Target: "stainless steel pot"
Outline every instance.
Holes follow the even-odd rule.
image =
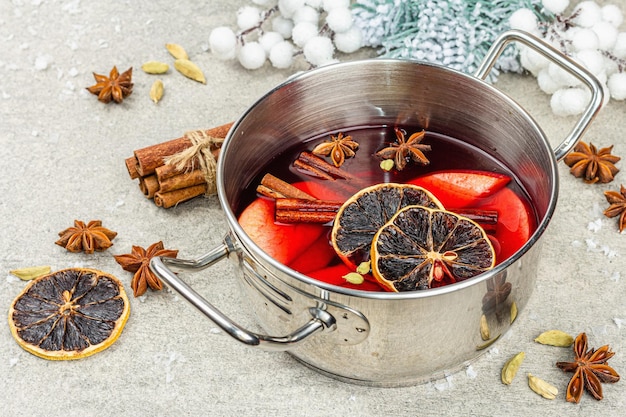
[[[511,327],[511,309],[523,310],[535,286],[541,236],[547,227],[557,202],[558,184],[556,163],[574,146],[601,107],[603,96],[600,83],[584,69],[546,44],[522,32],[512,31],[498,37],[474,77],[439,66],[407,61],[377,59],[331,65],[298,75],[266,94],[244,113],[231,129],[222,147],[217,173],[218,195],[230,228],[221,245],[198,260],[154,258],[150,268],[172,289],[178,292],[226,332],[240,342],[267,350],[288,351],[305,364],[325,374],[348,382],[384,386],[409,385],[440,377],[464,366]],[[306,138],[352,126],[396,123],[416,125],[463,140],[488,152],[509,167],[523,183],[539,216],[539,225],[532,237],[515,255],[489,272],[470,280],[431,290],[403,293],[374,293],[341,288],[311,279],[271,259],[242,230],[235,215],[243,190],[258,172],[253,169],[280,151]],[[592,97],[585,112],[564,141],[552,149],[540,127],[517,103],[484,81],[501,52],[513,40],[536,50],[574,75],[590,88]],[[274,336],[254,333],[236,324],[192,289],[171,270],[201,270],[226,257],[237,263],[243,273],[240,280],[246,297],[263,329]],[[480,325],[482,315],[487,321],[492,338],[486,341],[481,338]]]

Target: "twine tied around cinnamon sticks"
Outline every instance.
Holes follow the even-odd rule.
[[[208,195],[215,194],[217,190],[216,177],[216,163],[223,141],[233,124],[232,122],[206,130],[187,132],[184,136],[133,151],[133,157],[126,158],[125,162],[130,178],[139,180],[139,187],[146,197],[153,200],[158,207],[169,208],[180,203],[204,194]]]
[[[178,171],[187,173],[193,171],[197,162],[207,185],[206,195],[212,195],[217,192],[216,175],[217,159],[214,153],[215,149],[220,148],[225,138],[211,136],[208,131],[199,130],[186,132],[183,136],[190,140],[192,146],[183,150],[176,154],[164,158],[165,165],[171,165]]]

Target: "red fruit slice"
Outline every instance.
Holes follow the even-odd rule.
[[[327,266],[336,255],[335,251],[329,241],[327,234],[323,233],[322,235],[291,262],[287,265],[291,268],[299,272],[304,274],[321,268]]]
[[[258,198],[251,203],[241,214],[238,220],[241,226],[248,236],[266,253],[283,264],[287,264],[298,256],[325,232],[324,226],[313,224],[278,224],[274,223],[275,213],[275,201],[262,198]]]
[[[342,264],[339,264],[324,268],[306,274],[310,277],[333,285],[354,289],[366,291],[385,291],[381,286],[376,283],[374,277],[366,275],[365,280],[362,284],[352,284],[346,281],[343,277],[347,274],[355,271]]]
[[[462,208],[477,204],[478,200],[489,196],[503,188],[510,182],[511,178],[504,174],[486,171],[472,170],[447,170],[443,171],[434,172],[410,181],[409,183],[424,187],[435,195],[447,209]]]
[[[500,246],[500,252],[496,259],[497,263],[501,263],[512,255],[526,243],[535,227],[535,219],[531,209],[526,202],[519,197],[515,192],[508,188],[504,188],[491,196],[480,202],[477,208],[488,210],[496,210],[498,213],[498,222],[496,226],[495,236]]]
[[[342,202],[346,200],[346,196],[345,198],[340,191],[336,191],[327,185],[319,182],[311,181],[295,182],[292,185],[299,189],[320,200],[336,202]]]

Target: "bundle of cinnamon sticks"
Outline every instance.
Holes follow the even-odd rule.
[[[194,145],[188,134],[178,138],[133,151],[133,157],[126,158],[125,162],[130,178],[139,180],[139,188],[147,198],[152,199],[158,207],[169,208],[203,194],[212,194],[216,192],[216,183],[207,183],[205,173],[199,168],[201,164],[197,163],[196,157],[191,160],[183,167],[167,163],[168,158],[174,157]],[[196,132],[206,137],[224,139],[233,123],[232,122],[210,129]],[[210,150],[216,160],[219,154],[221,143],[210,146]]]

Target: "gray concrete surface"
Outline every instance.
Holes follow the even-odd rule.
[[[7,273],[14,268],[49,264],[54,270],[75,266],[91,267],[114,273],[130,288],[131,274],[121,270],[111,255],[129,252],[131,245],[147,245],[160,240],[186,258],[198,257],[218,244],[228,229],[216,198],[200,198],[166,211],[154,206],[128,177],[123,163],[133,150],[180,136],[183,132],[232,121],[261,95],[291,74],[267,67],[251,73],[234,63],[217,62],[206,50],[211,27],[234,22],[235,11],[244,1],[144,1],[105,2],[42,0],[6,0],[0,3],[0,163],[0,310],[5,311],[25,284]],[[300,415],[367,416],[463,415],[482,416],[623,416],[626,400],[626,381],[604,386],[605,399],[599,403],[586,394],[578,406],[565,402],[564,392],[569,376],[555,367],[553,362],[569,358],[570,352],[533,343],[533,337],[547,329],[560,329],[573,334],[587,331],[592,345],[609,344],[617,353],[610,363],[623,375],[626,370],[626,236],[619,234],[615,221],[600,214],[606,205],[602,192],[626,183],[625,171],[610,185],[585,185],[560,164],[561,188],[559,205],[544,239],[544,246],[535,293],[511,332],[467,368],[442,380],[406,388],[374,388],[341,383],[307,369],[286,353],[263,353],[237,344],[170,290],[131,299],[132,314],[120,339],[106,351],[80,361],[50,362],[23,351],[12,338],[5,318],[0,321],[0,416],[285,416]],[[237,270],[224,261],[192,280],[196,288],[242,325],[256,330],[255,319],[242,302],[236,282]],[[529,110],[556,145],[576,120],[552,116],[548,100],[530,76],[506,75],[496,84]],[[162,102],[155,106],[147,96],[153,77],[140,72],[140,64],[150,59],[170,61],[164,43],[181,43],[207,74],[207,85],[197,84],[172,71],[162,77],[166,91]],[[103,219],[104,225],[120,233],[109,251],[92,255],[72,254],[54,244],[58,234],[75,220]],[[113,66],[134,68],[135,91],[122,105],[103,105],[83,89],[93,84],[92,72],[106,73]],[[584,139],[601,146],[615,144],[614,153],[626,157],[626,108],[624,102],[611,102],[596,120]],[[553,402],[535,395],[524,382],[528,371],[554,383],[561,391]],[[527,357],[514,385],[500,384],[500,367],[513,354],[525,350]],[[614,1],[626,11],[625,0]],[[445,346],[432,355],[445,354]]]

